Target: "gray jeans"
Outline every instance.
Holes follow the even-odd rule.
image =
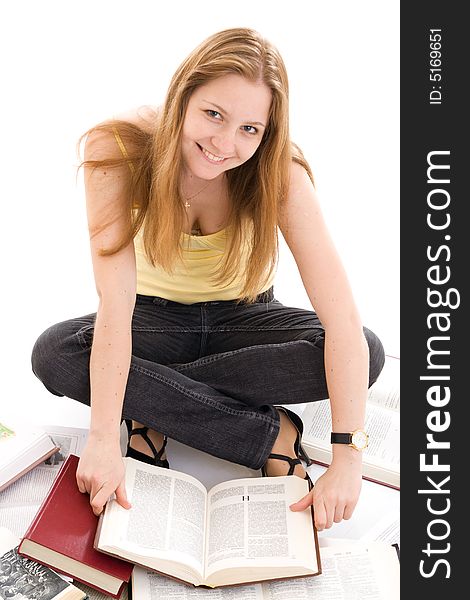
[[[274,406],[318,401],[328,397],[324,368],[324,329],[313,311],[285,306],[275,299],[272,288],[259,296],[254,304],[237,304],[233,301],[204,302],[188,305],[178,303],[161,298],[137,295],[132,324],[132,358],[121,417],[135,420],[180,442],[226,460],[257,469],[265,463],[279,432],[279,415]],[[91,314],[53,325],[38,337],[32,352],[32,370],[51,393],[90,405],[89,360],[92,343],[95,315]],[[376,380],[384,364],[384,352],[381,342],[374,333],[364,327],[370,353],[370,385]]]

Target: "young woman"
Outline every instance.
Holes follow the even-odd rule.
[[[363,428],[367,387],[376,380],[385,359],[379,338],[362,326],[348,281],[323,220],[310,169],[300,150],[290,141],[288,115],[288,78],[279,52],[256,31],[242,28],[222,31],[207,39],[189,55],[173,75],[164,104],[159,108],[146,107],[95,126],[86,133],[84,169],[91,251],[99,303],[97,313],[54,325],[39,336],[32,354],[33,371],[50,391],[91,405],[90,433],[77,470],[78,488],[89,494],[94,513],[99,514],[113,491],[122,506],[129,507],[124,485],[124,469],[119,442],[120,422],[125,418],[130,432],[127,454],[166,467],[165,446],[168,437],[227,460],[258,469],[271,476],[290,473],[305,478],[301,445],[302,421],[284,405],[330,399],[333,433],[349,434]],[[301,511],[313,503],[318,530],[352,516],[361,488],[361,452],[347,443],[334,443],[332,464],[307,496],[291,507]],[[292,252],[314,311],[283,306],[273,295],[273,281],[277,258],[279,229]]]

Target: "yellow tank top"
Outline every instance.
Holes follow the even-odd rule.
[[[160,297],[185,304],[200,302],[220,300],[233,300],[241,297],[249,250],[247,245],[242,246],[237,277],[227,286],[222,288],[211,280],[224,255],[227,241],[227,233],[226,229],[207,235],[189,235],[183,232],[181,236],[182,258],[175,263],[173,274],[169,274],[163,269],[157,265],[153,266],[148,260],[144,249],[141,229],[134,239],[137,276],[137,294]],[[114,135],[124,157],[128,159],[128,154],[117,129],[114,129]],[[272,286],[275,272],[258,292],[264,292]],[[133,170],[134,166],[130,161],[128,166]]]

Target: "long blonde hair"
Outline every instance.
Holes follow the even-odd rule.
[[[127,158],[96,161],[83,161],[80,166],[119,166],[127,162],[133,166],[126,194],[128,204],[129,226],[127,232],[115,247],[104,250],[103,254],[112,254],[126,246],[143,226],[143,243],[148,260],[171,273],[176,260],[182,257],[181,235],[185,222],[185,212],[179,184],[182,171],[181,140],[183,124],[189,99],[197,88],[223,75],[238,74],[252,81],[261,81],[272,91],[272,100],[266,129],[259,147],[251,158],[241,165],[226,172],[230,209],[226,225],[227,233],[227,250],[212,280],[222,287],[231,283],[239,273],[239,257],[242,244],[248,244],[249,252],[240,301],[252,302],[277,266],[279,245],[277,228],[281,203],[286,196],[292,159],[304,166],[313,182],[311,170],[299,148],[290,141],[288,110],[288,78],[283,60],[276,48],[256,31],[245,28],[234,28],[219,32],[206,39],[184,60],[173,76],[152,133],[145,132],[135,125],[124,121],[110,120],[94,127],[84,133],[79,142],[92,131],[117,129],[129,151]],[[247,227],[247,222],[252,222],[254,227]]]

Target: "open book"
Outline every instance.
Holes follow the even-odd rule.
[[[392,545],[381,542],[370,542],[366,544],[349,540],[328,540],[335,543],[324,547],[320,547],[323,569],[322,576],[271,581],[210,590],[201,588],[192,588],[151,571],[138,567],[134,568],[132,576],[132,595],[139,600],[157,600],[170,598],[174,600],[206,599],[221,600],[345,600],[357,599],[380,600],[398,600],[400,596],[400,566],[397,551]]]
[[[132,505],[130,510],[123,509],[115,500],[110,500],[100,518],[95,540],[95,548],[193,585],[214,587],[272,579],[317,575],[321,573],[317,534],[314,524],[312,509],[294,513],[288,507],[309,492],[309,482],[298,477],[262,477],[230,480],[214,486],[209,491],[194,477],[180,472],[148,465],[130,458],[125,458],[127,495]]]
[[[365,429],[369,435],[369,445],[363,452],[363,477],[399,489],[400,485],[400,424],[399,359],[387,356],[384,368],[378,379],[369,389],[366,407]],[[329,402],[320,401],[307,404],[302,414],[305,429],[302,440],[302,444],[310,457],[316,462],[322,464],[330,464],[332,456],[330,440],[331,426],[331,415]]]
[[[19,423],[0,423],[0,491],[1,491],[29,471],[39,464],[43,462],[55,453],[59,449],[50,437],[43,429],[29,426]]]

